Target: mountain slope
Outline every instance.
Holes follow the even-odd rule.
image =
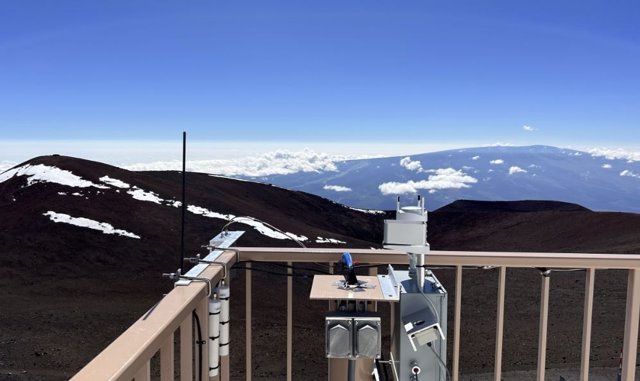
[[[68,378],[170,290],[172,284],[158,276],[178,267],[180,212],[176,202],[180,194],[181,174],[177,172],[131,172],[99,163],[61,156],[38,157],[0,175],[0,302],[0,380],[54,380]],[[507,251],[640,252],[640,214],[594,212],[575,204],[547,201],[487,202],[460,200],[429,214],[429,241],[433,250],[503,250]],[[392,218],[393,213],[370,213],[353,210],[313,195],[260,184],[188,172],[186,254],[193,255],[234,216],[250,215],[301,238],[308,246],[355,247],[380,247],[383,218]],[[540,276],[536,269],[509,269],[506,313],[505,370],[534,368],[536,319],[535,303]],[[478,371],[487,366],[486,343],[494,331],[495,295],[495,273],[490,270],[465,269],[463,322],[475,322],[465,326],[465,340],[462,353],[462,372]],[[553,279],[554,287],[562,285],[561,299],[552,295],[548,365],[559,366],[579,360],[579,337],[573,330],[578,326],[564,317],[576,315],[580,319],[584,273],[567,273]],[[607,280],[607,287],[596,289],[596,297],[604,301],[597,306],[593,324],[603,328],[594,333],[593,366],[616,366],[624,315],[625,277],[602,271],[597,276]],[[326,311],[326,303],[308,303],[309,278],[295,278],[295,302],[305,307],[295,310],[296,331],[316,344],[297,349],[295,368],[314,379],[325,371],[322,330],[318,319]],[[255,273],[257,284],[271,287],[254,287],[255,328],[281,333],[284,278]],[[229,228],[248,231],[238,245],[291,246],[297,243],[264,225],[247,220]],[[276,334],[254,337],[255,353],[269,354],[255,359],[265,380],[280,377],[281,366],[269,356],[283,339]],[[231,281],[234,295],[244,295],[243,274],[233,270]],[[436,270],[448,291],[453,292],[453,271]],[[233,316],[242,316],[243,298],[232,298]],[[242,369],[242,356],[232,357],[234,369]],[[317,237],[337,240],[345,243],[316,243]],[[242,330],[232,330],[234,342],[241,342]]]
[[[131,172],[96,162],[61,156],[45,156],[30,160],[0,175],[0,306],[0,380],[58,380],[70,377],[171,289],[172,283],[160,277],[161,273],[174,271],[179,265],[180,209],[175,201],[181,193],[181,174],[174,172]],[[232,216],[251,216],[292,234],[309,246],[338,246],[363,247],[380,246],[383,215],[353,210],[313,195],[270,186],[194,173],[187,173],[186,256],[206,252],[200,247],[217,234]],[[228,228],[247,231],[238,244],[249,246],[297,246],[295,242],[267,225],[251,220],[243,219]]]
[[[173,260],[166,255],[166,247],[178,249],[181,210],[176,200],[180,195],[181,174],[174,172],[131,172],[99,163],[61,156],[49,156],[34,159],[0,175],[0,204],[4,217],[0,222],[4,254],[0,259],[7,266],[12,261],[44,260],[57,262],[56,254],[39,252],[39,248],[47,246],[45,241],[54,236],[70,250],[76,260],[116,263],[133,255],[139,256],[138,264],[160,263],[167,266]],[[339,240],[351,246],[368,247],[374,242],[380,242],[381,216],[353,210],[309,194],[289,191],[276,187],[188,172],[187,181],[187,193],[186,238],[188,251],[196,251],[214,235],[234,216],[248,216],[262,220],[297,237],[306,244],[319,245],[318,238]],[[259,222],[242,219],[233,228],[247,229],[242,244],[290,246],[295,244],[291,239]],[[55,218],[77,223],[78,217],[112,225],[114,229],[126,231],[137,238],[115,234],[104,234],[98,230],[51,221]],[[106,257],[97,249],[111,248]],[[321,213],[325,218],[307,218]]]
[[[316,194],[350,206],[383,209],[393,209],[394,195],[399,194],[411,196],[417,193],[428,194],[428,208],[433,210],[459,199],[498,201],[530,199],[562,201],[579,204],[594,210],[623,211],[640,212],[640,163],[632,160],[593,155],[586,152],[547,146],[531,146],[523,147],[499,146],[470,148],[398,157],[353,160],[335,163],[336,171],[299,172],[294,174],[266,176],[254,179]]]

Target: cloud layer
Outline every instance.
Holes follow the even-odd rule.
[[[626,150],[624,149],[595,148],[588,150],[589,154],[594,157],[604,157],[609,160],[622,159],[630,161],[640,161],[640,152]]]
[[[274,175],[283,175],[301,172],[333,172],[337,171],[336,163],[342,161],[355,158],[355,157],[331,155],[315,152],[309,149],[299,151],[290,151],[282,150],[270,152],[257,156],[252,156],[240,159],[228,160],[203,160],[187,162],[187,170],[191,171],[230,176],[249,176],[256,177]],[[150,163],[142,163],[123,166],[126,170],[181,170],[182,166],[181,161],[161,161]]]
[[[433,175],[429,175],[427,180],[414,181],[412,180],[403,183],[397,182],[387,182],[379,185],[378,188],[383,195],[403,194],[416,193],[420,190],[428,190],[432,193],[438,190],[451,189],[470,188],[469,184],[477,183],[477,179],[467,174],[460,170],[456,170],[452,168],[443,168],[435,170]]]

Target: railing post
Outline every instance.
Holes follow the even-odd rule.
[[[368,272],[369,274],[369,276],[377,276],[378,272],[378,268],[376,267],[371,267]],[[376,312],[378,311],[378,305],[377,301],[374,301],[373,304],[373,309],[370,310]]]
[[[246,380],[249,381],[252,379],[252,279],[251,262],[246,262],[245,279],[245,347],[246,353],[245,366]]]
[[[538,381],[544,381],[545,377],[546,355],[547,334],[548,320],[549,287],[550,283],[550,278],[547,276],[542,276],[541,291],[540,318],[539,332],[538,355],[537,378]]]
[[[622,376],[622,381],[633,381],[635,378],[639,321],[640,317],[640,269],[630,269],[628,277],[627,295],[623,353]]]
[[[193,370],[192,365],[193,357],[192,353],[193,343],[193,338],[192,333],[193,327],[191,314],[188,314],[184,321],[180,324],[180,377],[181,381],[193,381]]]
[[[160,381],[174,381],[174,334],[172,334],[167,337],[160,350]]]
[[[292,356],[293,316],[292,314],[293,310],[293,289],[292,291],[293,284],[292,273],[293,275],[292,262],[288,262],[287,292],[287,381],[292,381]]]
[[[150,381],[150,363],[148,360],[140,369],[136,374],[135,378],[135,381]]]
[[[504,323],[505,286],[506,288],[506,267],[504,266],[499,267],[498,292],[498,300],[496,322],[496,337],[495,358],[494,381],[501,381],[502,357]]]
[[[595,268],[589,268],[586,270],[585,285],[585,298],[584,307],[583,324],[582,347],[581,362],[580,381],[588,381],[589,377],[589,370],[591,335],[592,318],[595,275]]]
[[[198,316],[200,322],[201,332],[201,337],[202,341],[198,345],[200,348],[202,355],[202,360],[200,364],[199,363],[201,373],[203,378],[204,379],[208,378],[209,372],[209,334],[210,330],[209,325],[209,303],[208,296],[205,295],[202,299],[197,308],[196,312]]]
[[[460,341],[461,310],[462,290],[462,266],[456,266],[455,291],[454,316],[454,334],[452,366],[452,381],[459,381],[459,363]]]

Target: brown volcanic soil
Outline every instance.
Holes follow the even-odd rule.
[[[0,329],[0,380],[53,380],[69,378],[172,287],[158,275],[178,267],[179,209],[135,200],[122,191],[71,188],[45,182],[26,187],[25,178],[14,178],[0,184]],[[595,213],[573,205],[547,202],[489,203],[463,201],[430,213],[429,240],[433,249],[450,250],[557,251],[640,253],[640,215],[621,213]],[[221,213],[254,216],[295,234],[336,238],[347,242],[348,247],[380,246],[383,216],[361,213],[311,195],[264,185],[189,173],[187,202]],[[462,373],[475,373],[492,371],[497,274],[495,270],[464,270],[463,299]],[[285,367],[285,277],[254,273],[254,379],[282,379]],[[508,271],[504,363],[504,369],[535,369],[536,361],[540,274],[531,268]],[[584,280],[584,272],[553,273],[552,278],[547,363],[549,367],[576,367],[579,362]],[[592,366],[617,367],[623,332],[626,273],[600,270],[596,276],[596,306],[592,347]],[[322,379],[326,371],[321,327],[326,303],[308,302],[310,278],[298,277],[294,279],[295,304],[294,329],[296,334],[294,371],[307,379]],[[134,173],[94,162],[51,155],[30,161],[61,167],[97,184],[104,174],[158,194],[165,200],[180,198],[180,174],[175,172]],[[232,356],[234,376],[242,377],[244,336],[244,271],[235,269],[232,280],[233,303]],[[110,235],[64,224],[54,224],[41,214],[49,210],[95,219],[142,236],[140,240]],[[187,213],[186,253],[193,254],[222,228],[222,221]],[[292,246],[292,242],[266,238],[243,224],[231,228],[248,231],[238,244],[242,246]],[[455,290],[452,270],[436,270],[453,300]],[[78,190],[83,197],[69,195]]]

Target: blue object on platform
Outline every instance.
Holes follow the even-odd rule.
[[[353,267],[353,263],[351,255],[349,252],[344,252],[342,255],[342,261],[345,266],[349,269],[350,269]]]

